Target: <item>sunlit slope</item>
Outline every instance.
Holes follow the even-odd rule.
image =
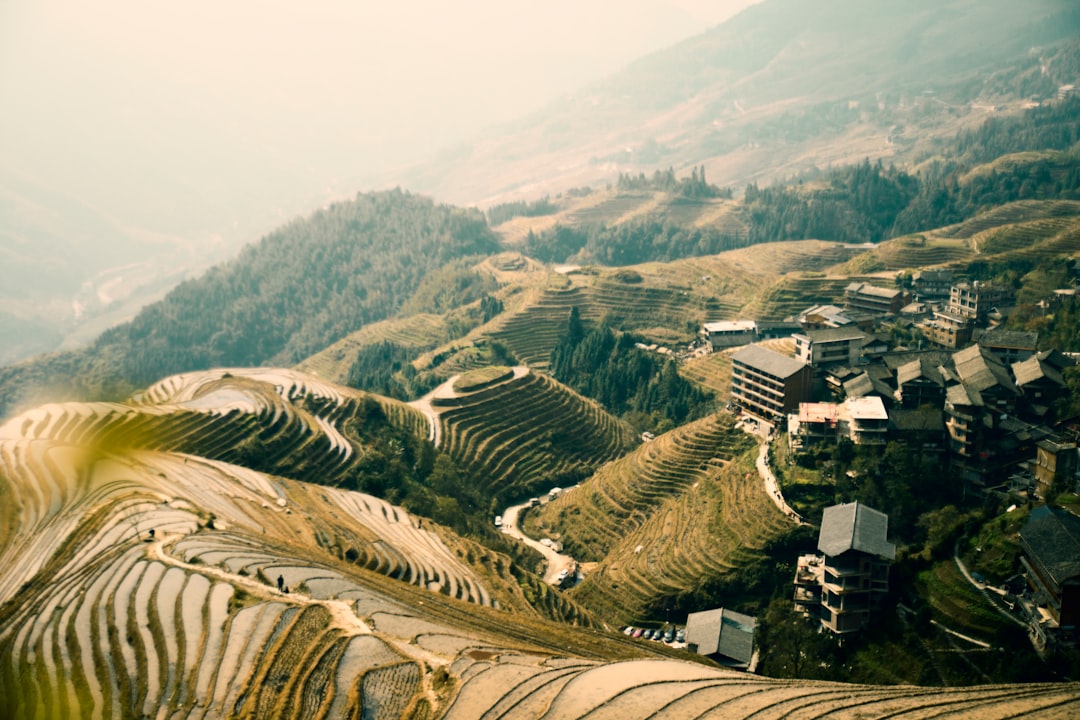
[[[581,396],[547,376],[520,366],[488,383],[471,385],[467,374],[429,399],[440,428],[439,448],[464,465],[475,469],[488,493],[511,499],[532,494],[547,484],[566,484],[586,476],[602,464],[624,454],[634,443],[631,429],[592,401]]]
[[[480,717],[529,718],[648,718],[656,720],[681,720],[685,718],[733,719],[816,718],[948,717],[1002,720],[1019,716],[1035,718],[1070,718],[1078,708],[1075,685],[986,686],[944,689],[866,686],[772,680],[751,675],[681,663],[647,660],[629,661],[596,666],[567,661],[511,665],[487,658],[470,664],[461,690],[446,714],[447,720],[464,720]]]
[[[646,522],[667,501],[677,497],[703,480],[710,479],[734,457],[753,444],[742,431],[734,428],[734,416],[722,412],[688,424],[641,445],[632,453],[604,467],[586,481],[578,491],[543,506],[533,524],[541,534],[559,538],[580,561],[602,561],[624,538]]]
[[[506,571],[507,560],[369,495],[295,481],[191,454],[84,442],[72,431],[82,417],[111,418],[94,405],[79,413],[73,403],[14,418],[0,430],[0,670],[0,694],[8,717],[312,718],[643,717],[774,717],[793,711],[807,717],[909,712],[921,715],[948,710],[965,717],[1071,717],[1079,708],[1077,685],[1041,685],[955,689],[882,688],[770,681],[657,655],[678,656],[677,650],[596,630],[566,602],[562,616],[583,625],[552,623],[526,605],[517,580]],[[181,403],[199,396],[212,417],[225,422],[240,400],[218,389],[200,394],[193,378],[171,380],[144,394],[142,402]],[[273,371],[281,398],[335,390]],[[696,439],[711,435],[698,427]],[[747,513],[760,510],[746,500]]]
[[[706,582],[716,580],[759,558],[762,547],[793,529],[795,525],[779,511],[768,496],[753,465],[754,445],[742,431],[734,428],[732,416],[722,412],[665,434],[601,469],[574,492],[544,506],[536,520],[536,532],[560,539],[576,558],[599,563],[570,595],[601,616],[627,622],[647,621],[650,606],[664,598],[689,593]]]

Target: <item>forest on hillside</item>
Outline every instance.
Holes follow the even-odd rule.
[[[708,227],[684,227],[649,216],[616,225],[557,226],[526,238],[525,253],[548,262],[585,261],[617,266],[671,260],[775,241],[821,239],[852,243],[878,242],[898,236],[961,222],[988,208],[1014,201],[1034,199],[1080,199],[1080,97],[1073,96],[1054,104],[1033,108],[1018,116],[993,118],[973,130],[961,132],[934,156],[925,158],[915,173],[866,159],[861,163],[806,174],[785,183],[764,187],[752,184],[744,188],[742,213],[748,232],[724,232]],[[675,180],[659,173],[654,178],[621,176],[618,187],[629,190],[667,188]],[[684,184],[686,188],[710,187],[696,171]]]

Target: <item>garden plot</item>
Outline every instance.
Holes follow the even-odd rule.
[[[413,701],[414,696],[421,690],[421,669],[416,663],[408,662],[396,665],[369,670],[363,677],[361,684],[362,706],[362,720],[394,720],[402,717],[405,711]]]
[[[180,600],[181,622],[183,634],[183,651],[184,665],[182,673],[181,693],[176,703],[185,704],[189,699],[187,693],[188,687],[196,678],[193,674],[201,653],[201,645],[204,632],[203,621],[203,609],[207,601],[211,583],[205,576],[193,573],[189,574]]]
[[[356,636],[351,638],[339,663],[334,678],[334,686],[333,699],[326,717],[331,718],[345,717],[356,705],[360,704],[360,699],[357,694],[359,678],[367,671],[383,664],[400,663],[403,659],[380,639],[370,636]]]
[[[133,605],[136,626],[141,637],[146,660],[143,665],[130,665],[128,671],[134,685],[141,686],[140,679],[145,681],[146,694],[142,712],[148,716],[152,716],[159,702],[162,689],[161,680],[161,660],[153,630],[150,625],[150,600],[165,570],[165,566],[158,562],[151,562],[146,569],[136,589]],[[144,672],[141,678],[136,675],[140,669]]]
[[[234,592],[232,586],[219,582],[213,584],[207,597],[204,613],[207,621],[205,626],[206,631],[196,685],[196,698],[206,698],[209,694],[211,679],[216,673],[219,666],[225,631],[225,622],[227,615],[228,603]]]

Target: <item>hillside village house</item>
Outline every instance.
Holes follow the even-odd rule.
[[[1020,558],[1036,603],[1030,619],[1032,628],[1044,643],[1051,639],[1074,644],[1079,638],[1077,632],[1080,621],[1080,519],[1063,509],[1042,506],[1035,509],[1019,534],[1024,555]]]
[[[855,327],[844,327],[807,330],[793,335],[796,345],[796,357],[803,362],[816,368],[835,364],[854,365],[859,362],[863,345],[867,334]]]
[[[908,302],[907,296],[900,290],[892,288],[883,288],[863,282],[856,282],[848,285],[845,289],[845,310],[857,310],[877,315],[898,313]]]
[[[885,444],[888,431],[889,416],[880,397],[869,396],[860,398],[849,398],[842,403],[800,403],[798,413],[788,414],[787,429],[790,448],[796,452],[821,442],[837,443],[841,438],[846,438],[857,444]]]
[[[737,408],[761,419],[771,422],[782,418],[811,397],[812,379],[812,368],[798,360],[757,345],[749,345],[733,353],[731,401]]]
[[[1028,359],[1034,356],[1037,352],[1038,332],[1010,331],[996,329],[984,332],[977,338],[977,344],[982,348],[991,352],[1003,362],[1009,364]]]
[[[754,657],[754,630],[756,626],[755,618],[723,608],[716,609],[688,614],[686,626],[686,641],[688,650],[707,657],[724,666],[739,669],[752,669]]]
[[[977,323],[985,322],[991,312],[1006,299],[1008,295],[1003,287],[989,282],[974,281],[970,283],[959,283],[952,286],[950,292],[948,309],[957,315],[972,319]]]
[[[952,270],[922,270],[914,273],[912,277],[912,289],[918,301],[938,301],[947,299],[950,295],[954,274]]]
[[[887,540],[888,515],[856,502],[825,508],[818,543],[819,556],[807,555],[798,559],[795,581],[795,609],[820,620],[822,627],[839,636],[860,631],[867,627],[882,598],[888,591],[889,566],[895,555],[895,545]]]
[[[721,349],[748,344],[757,340],[758,328],[756,321],[752,320],[738,320],[707,323],[703,324],[703,333],[709,342],[710,348],[714,351]]]

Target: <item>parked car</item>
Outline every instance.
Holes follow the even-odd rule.
[[[677,642],[685,642],[686,637],[686,633],[685,628],[679,628],[676,632],[675,638]]]
[[[499,515],[495,517],[494,522],[495,527],[502,527],[503,523],[503,520],[501,515]]]
[[[654,631],[651,628],[645,629],[641,637],[642,639],[649,640],[652,638],[653,632]]]
[[[644,629],[640,628],[635,628],[632,634],[633,639],[634,638],[641,638],[644,632]]]
[[[672,626],[672,628],[668,628],[664,635],[664,642],[669,643],[673,642],[675,635],[675,630]]]
[[[633,626],[627,626],[623,631],[625,635],[631,635],[635,631],[635,627]]]

